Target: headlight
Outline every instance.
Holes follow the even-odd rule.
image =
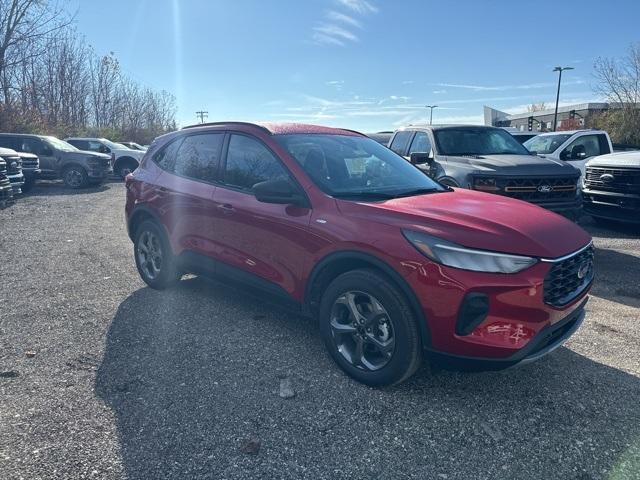
[[[411,244],[428,258],[443,265],[466,270],[491,273],[515,273],[528,268],[538,262],[537,258],[467,248],[426,234],[408,230],[403,230],[403,234]]]
[[[501,190],[496,184],[495,178],[486,178],[478,177],[474,179],[474,189],[480,191],[495,192]]]

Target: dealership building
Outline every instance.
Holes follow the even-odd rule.
[[[514,127],[522,131],[549,131],[553,130],[553,122],[555,109],[553,108],[532,112],[513,114],[506,113],[488,106],[484,106],[484,125],[504,127]],[[593,115],[601,112],[610,108],[610,104],[606,103],[585,103],[558,107],[558,129],[568,129],[583,128],[589,124],[589,118]]]

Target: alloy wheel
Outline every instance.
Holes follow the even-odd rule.
[[[136,250],[138,257],[140,268],[149,279],[152,280],[156,279],[160,273],[162,266],[162,248],[159,238],[152,232],[146,229],[141,235],[138,242]]]
[[[65,174],[65,179],[66,183],[72,187],[76,188],[81,186],[83,182],[83,178],[82,173],[75,169],[69,169]]]
[[[395,349],[395,337],[392,323],[389,314],[381,303],[372,295],[358,291],[348,291],[339,296],[335,301],[331,309],[330,324],[332,336],[335,346],[344,359],[356,368],[368,371],[381,370],[391,359]]]

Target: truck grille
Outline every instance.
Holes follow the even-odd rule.
[[[501,189],[499,193],[514,198],[534,203],[542,203],[551,201],[566,200],[572,200],[576,195],[578,177],[570,177],[568,178],[521,178],[497,179],[498,185]]]
[[[617,168],[595,167],[587,167],[585,178],[585,187],[589,189],[615,192],[622,193],[633,193],[640,194],[640,169],[636,168]]]
[[[563,260],[553,263],[552,267],[545,277],[544,284],[544,302],[555,307],[561,307],[569,303],[577,297],[589,286],[593,279],[594,275],[593,261],[594,253],[594,249],[593,245],[589,245],[588,247]]]
[[[39,159],[37,158],[22,158],[22,166],[23,170],[34,170],[39,168]]]
[[[13,197],[13,190],[9,180],[4,174],[0,173],[0,202],[11,200]]]
[[[4,157],[6,165],[6,173],[9,175],[13,175],[21,173],[22,169],[21,165],[22,165],[21,161],[19,157]]]

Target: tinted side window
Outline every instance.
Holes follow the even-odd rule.
[[[152,159],[158,166],[164,170],[168,171],[172,171],[175,160],[176,154],[182,142],[182,139],[176,139],[156,153],[154,155]]]
[[[390,147],[393,151],[401,155],[404,155],[408,146],[408,144],[413,133],[412,131],[398,131],[394,137]]]
[[[565,151],[570,155],[572,150],[575,146],[579,145],[583,146],[586,153],[586,158],[599,155],[607,152],[601,152],[601,148],[600,143],[598,139],[598,135],[584,135],[579,137],[575,140],[567,147]]]
[[[600,154],[606,154],[611,153],[611,150],[606,135],[602,134],[597,135],[600,147]]]
[[[217,170],[224,137],[224,133],[213,133],[209,134],[192,135],[185,138],[178,150],[173,170],[176,174],[198,180],[213,182],[216,178]]]
[[[10,137],[0,136],[0,147],[5,148],[9,148],[17,151],[21,151],[18,149],[19,143],[20,143],[16,137]]]
[[[416,152],[424,152],[429,153],[431,150],[431,143],[428,134],[424,132],[417,132],[412,142],[411,146],[409,150],[409,154]]]
[[[44,155],[43,151],[44,145],[42,141],[36,138],[22,137],[23,138],[18,137],[17,146],[16,150],[18,151],[36,154],[37,155]],[[52,151],[47,154],[51,155]]]
[[[85,149],[91,151],[105,153],[110,153],[110,149],[105,146],[101,143],[96,141],[85,141],[86,145]]]
[[[89,150],[88,142],[83,140],[71,140],[67,142],[71,144],[81,150]]]
[[[288,174],[277,158],[260,142],[252,138],[242,135],[232,135],[229,144],[224,179],[225,183],[229,185],[245,189],[251,189],[255,184],[263,181],[281,178],[288,178]]]

